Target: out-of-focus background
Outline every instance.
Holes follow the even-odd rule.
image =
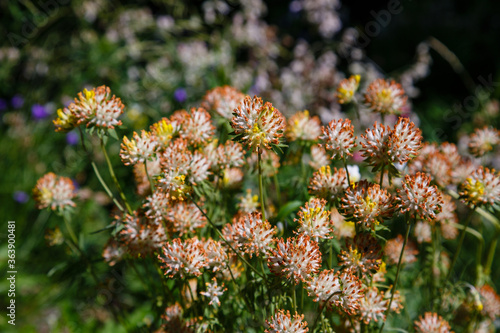
[[[67,105],[85,88],[106,85],[125,103],[126,111],[122,117],[125,127],[120,136],[143,128],[176,110],[197,105],[207,90],[227,83],[249,94],[263,96],[287,116],[306,108],[326,122],[343,114],[333,96],[336,86],[341,79],[352,74],[361,74],[363,86],[378,77],[393,78],[402,84],[410,99],[410,113],[421,129],[426,140],[462,144],[461,138],[476,127],[499,126],[500,46],[500,2],[482,0],[476,1],[389,0],[385,1],[295,0],[291,1],[233,0],[181,1],[175,0],[119,1],[18,0],[0,2],[0,131],[1,183],[0,277],[1,309],[6,307],[8,285],[3,277],[6,270],[7,253],[6,240],[8,220],[16,220],[17,310],[18,332],[56,332],[119,331],[101,307],[114,297],[133,308],[136,301],[134,293],[124,293],[116,275],[108,274],[110,287],[96,296],[80,262],[68,262],[64,248],[55,245],[57,219],[49,211],[37,211],[30,193],[38,178],[48,171],[71,177],[79,190],[79,210],[74,222],[82,233],[81,243],[98,263],[107,234],[93,233],[110,223],[110,203],[92,172],[84,154],[79,146],[78,132],[55,133],[52,122],[58,109]],[[109,144],[113,162],[118,164],[119,142]],[[118,179],[132,179],[130,169],[118,168]],[[138,307],[132,316],[139,318],[148,310]],[[0,315],[0,327],[8,327],[6,315]],[[133,193],[135,184],[125,184],[125,191]],[[500,162],[493,157],[488,163],[499,168]],[[500,276],[499,265],[494,265],[494,276]],[[136,281],[125,281],[124,286],[133,285]]]

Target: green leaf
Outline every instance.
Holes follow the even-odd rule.
[[[302,201],[294,200],[296,201],[291,201],[281,207],[278,213],[277,218],[278,221],[282,220],[290,214],[299,208],[304,204]]]
[[[108,132],[110,136],[118,141],[119,139],[117,133],[115,129],[109,129]]]

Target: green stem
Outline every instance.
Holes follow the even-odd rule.
[[[274,179],[274,183],[276,192],[277,204],[277,209],[279,212],[279,209],[281,205],[281,195],[279,182],[278,177],[276,172],[273,177]]]
[[[133,212],[120,185],[116,176],[112,165],[106,150],[103,139],[101,137],[100,142],[101,148],[105,157],[108,166],[109,172],[116,186],[121,198],[125,204],[126,207],[129,214],[132,216]]]
[[[343,161],[347,177],[348,183],[348,187],[351,187],[351,184],[349,172],[347,166],[347,164],[345,158],[344,156]]]
[[[294,313],[297,311],[297,307],[296,294],[296,290],[295,285],[292,285],[292,305]]]
[[[147,166],[147,161],[146,159],[144,163],[145,171],[146,175],[148,179],[150,186],[152,196],[153,195],[155,191],[154,189],[154,185],[152,180],[149,174]]]
[[[380,171],[381,172],[380,177],[379,186],[382,187],[383,185],[383,181],[384,173],[385,165],[386,164],[382,165],[382,167]]]
[[[262,217],[263,222],[265,219],[266,221],[265,210],[264,202],[263,189],[262,176],[261,157],[261,149],[259,146],[258,151],[258,171],[259,191],[261,205]]]
[[[335,292],[330,295],[320,307],[320,310],[317,315],[314,322],[312,327],[311,332],[314,332],[315,328],[317,325],[319,319],[324,309],[327,305],[329,301],[333,296],[341,294],[340,290],[339,292]]]
[[[495,234],[493,239],[489,247],[487,256],[484,268],[484,274],[488,277],[491,273],[491,268],[496,250],[498,239],[500,236],[500,228],[496,228]]]
[[[215,230],[218,235],[238,257],[243,263],[244,263],[260,277],[264,280],[267,281],[267,280],[263,274],[261,273],[246,260],[239,252],[235,250],[228,240],[225,239],[225,238],[212,221],[208,216],[201,208],[192,197],[190,194],[187,194],[188,198],[193,202],[198,209],[207,220],[212,228]]]
[[[130,265],[139,279],[139,280],[143,286],[149,297],[150,298],[152,298],[153,297],[149,286],[148,288],[148,284],[145,281],[132,260],[129,260]]]
[[[406,218],[407,222],[407,229],[405,237],[399,258],[397,268],[394,284],[391,294],[391,296],[386,312],[386,319],[387,317],[389,312],[395,295],[398,281],[403,259],[404,252],[409,236],[412,224],[409,220],[409,218],[408,213]],[[385,325],[387,318],[382,324],[382,325],[379,332],[383,332],[383,329]]]
[[[466,231],[472,219],[473,214],[476,209],[476,207],[474,207],[474,208],[470,210],[465,222],[464,227],[461,233],[457,249],[456,249],[451,263],[449,269],[445,282],[446,283],[450,278],[455,264],[461,249],[465,237]]]
[[[119,209],[120,209],[120,211],[124,212],[124,208],[123,207],[117,200],[110,189],[109,188],[102,177],[94,161],[91,161],[91,166],[99,181],[108,195]],[[84,142],[84,136],[82,131],[80,127],[78,127],[79,132],[80,136],[80,140],[82,147],[84,151],[87,155],[88,159],[91,160],[91,155],[89,151],[87,149]]]

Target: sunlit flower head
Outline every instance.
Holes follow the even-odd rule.
[[[411,176],[406,174],[402,190],[398,190],[399,197],[395,198],[399,202],[397,208],[403,213],[408,212],[411,217],[420,217],[423,219],[431,220],[435,219],[437,214],[441,211],[441,206],[443,202],[441,193],[435,185],[431,185],[431,177],[427,174],[418,172],[417,174]]]
[[[322,127],[323,135],[319,138],[324,141],[326,150],[331,152],[332,156],[332,159],[339,158],[341,159],[347,156],[352,156],[351,152],[356,146],[354,132],[354,127],[349,119],[341,119],[337,120],[332,120],[327,127]]]
[[[286,129],[286,136],[289,141],[303,140],[304,141],[316,141],[321,134],[321,124],[320,120],[318,116],[310,117],[309,111],[305,110],[300,112],[295,113],[288,121],[288,125]]]
[[[388,153],[390,160],[394,163],[405,163],[416,156],[417,156],[418,152],[421,147],[422,138],[420,129],[416,127],[414,123],[407,118],[400,117],[388,139]]]
[[[390,82],[383,79],[377,79],[369,85],[365,94],[365,102],[368,108],[375,112],[383,114],[401,114],[402,110],[406,104],[408,98],[404,95],[404,91],[401,85],[392,80]]]
[[[313,175],[310,181],[309,188],[310,194],[329,200],[334,200],[334,199],[343,195],[345,189],[349,186],[346,174],[345,169],[339,169],[333,168],[333,174],[330,166],[324,166],[317,170]]]
[[[211,165],[210,161],[201,153],[199,151],[195,151],[191,156],[190,166],[189,170],[190,180],[194,185],[207,179],[210,173],[209,169]]]
[[[359,150],[367,163],[372,166],[381,166],[387,163],[388,159],[387,146],[387,142],[392,132],[390,126],[386,126],[375,122],[373,128],[366,129],[365,134],[360,136],[360,145],[363,147]]]
[[[176,134],[180,131],[180,125],[173,123],[167,118],[162,118],[161,120],[153,124],[150,128],[151,133],[154,135],[161,149],[163,149],[168,146],[168,145]]]
[[[392,204],[393,200],[390,194],[385,190],[381,189],[378,184],[372,184],[364,180],[363,180],[346,189],[345,195],[342,199],[342,212],[352,220],[372,229],[384,218],[388,218],[392,216],[393,208]]]
[[[231,125],[239,139],[246,144],[250,148],[256,151],[261,146],[271,150],[271,145],[278,145],[285,129],[285,119],[281,113],[268,102],[264,104],[261,98],[257,97],[252,98],[247,95],[242,103],[234,110],[234,116],[231,121]]]
[[[302,207],[297,214],[299,218],[294,220],[299,223],[299,227],[297,233],[301,233],[307,235],[316,240],[320,239],[328,239],[332,237],[333,228],[330,222],[330,211],[326,207],[326,200],[322,199],[313,198]]]
[[[203,98],[202,106],[209,111],[213,110],[223,117],[229,120],[233,119],[233,112],[242,102],[245,96],[245,95],[235,88],[226,85],[226,86],[219,87],[209,90]]]
[[[204,240],[203,244],[205,251],[209,268],[214,272],[217,272],[226,269],[229,258],[228,254],[220,241],[216,241],[211,238],[207,239],[209,240]]]
[[[388,240],[385,246],[384,253],[388,258],[387,262],[390,264],[398,264],[399,258],[403,245],[404,240],[402,235],[398,235],[396,238]],[[419,253],[414,243],[409,240],[407,244],[403,255],[402,262],[408,264],[417,261],[416,255]]]
[[[147,197],[144,205],[143,206],[145,213],[146,217],[152,221],[157,224],[161,224],[165,220],[167,209],[169,205],[169,199],[166,193],[162,191],[156,191]]]
[[[224,284],[222,282],[222,285],[218,285],[216,277],[212,278],[212,283],[207,282],[206,285],[206,291],[204,292],[200,292],[200,294],[210,299],[209,305],[216,307],[216,306],[220,306],[220,302],[219,297],[223,295],[227,288],[224,288]]]
[[[192,145],[196,146],[203,145],[207,144],[215,132],[215,128],[212,124],[210,115],[205,109],[201,108],[192,108],[190,112],[185,114],[186,116],[182,121],[182,126],[180,132],[181,137],[185,139]]]
[[[500,131],[494,128],[490,127],[485,127],[482,129],[476,129],[474,133],[470,137],[468,148],[471,153],[472,154],[477,157],[480,157],[492,151],[496,146],[500,144]]]
[[[110,88],[105,86],[101,86],[90,90],[84,89],[83,92],[78,93],[78,100],[76,97],[73,103],[69,104],[68,108],[75,116],[78,120],[78,125],[82,124],[82,123],[87,125],[87,127],[94,126],[113,129],[114,127],[123,124],[118,118],[123,112],[124,106],[120,99],[111,94]]]
[[[330,309],[338,308],[348,315],[354,315],[359,309],[361,300],[364,296],[364,290],[361,281],[349,271],[339,272],[334,272],[334,270],[322,270],[320,274],[312,277],[307,283],[306,287],[309,296],[315,297],[314,301],[323,304],[327,302],[326,306]]]
[[[171,277],[178,275],[182,278],[193,275],[199,277],[202,273],[201,269],[202,269],[208,266],[207,256],[202,243],[196,238],[190,238],[183,242],[178,238],[177,238],[165,245],[162,250],[163,256],[158,255],[158,259],[164,264],[165,274]]]
[[[259,212],[253,212],[240,217],[232,224],[226,224],[223,230],[223,233],[226,239],[231,239],[234,243],[237,249],[249,254],[251,257],[254,253],[256,256],[267,255],[271,247],[274,242],[273,238],[276,232],[276,227],[271,227],[270,223],[266,220],[262,221],[262,214]]]
[[[500,202],[500,174],[494,169],[485,168],[482,166],[477,169],[461,184],[460,189],[461,189],[460,194],[461,199],[468,204],[476,206],[482,206],[486,205],[497,206]]]
[[[301,281],[304,282],[310,278],[311,274],[315,274],[321,266],[321,253],[318,244],[305,235],[300,234],[297,237],[289,238],[285,241],[281,238],[277,240],[276,249],[272,249],[268,259],[268,265],[271,272],[277,275],[293,281],[297,284]]]
[[[424,316],[420,316],[418,320],[414,322],[415,326],[415,333],[452,333],[449,323],[436,313],[430,312],[426,312]]]
[[[268,327],[265,331],[267,333],[306,333],[310,330],[307,327],[307,323],[304,319],[304,314],[300,315],[297,313],[292,317],[289,311],[279,310],[269,319],[265,321]]]
[[[46,174],[38,180],[36,185],[33,190],[33,195],[38,209],[43,209],[49,206],[51,210],[63,210],[71,207],[75,207],[76,205],[72,199],[76,196],[75,188],[71,179],[66,177],[58,176],[51,172]]]
[[[120,156],[122,161],[125,165],[129,165],[139,163],[143,163],[154,156],[154,155],[158,149],[157,140],[150,134],[152,133],[142,130],[140,137],[135,131],[133,134],[133,139],[129,140],[125,135],[123,141],[121,145]]]
[[[54,124],[56,129],[54,130],[57,132],[67,132],[75,128],[77,125],[78,120],[74,114],[68,108],[64,108],[62,109],[58,109],[57,112],[58,118],[54,120],[53,121]]]
[[[360,75],[353,75],[348,78],[344,79],[340,82],[335,95],[339,104],[346,104],[352,101],[354,95],[358,89],[360,81]]]
[[[373,321],[378,322],[379,320],[383,322],[385,319],[385,311],[387,310],[388,302],[389,302],[384,296],[384,292],[377,289],[377,287],[372,287],[367,289],[364,297],[360,301],[360,308],[359,310],[361,318],[366,325]]]

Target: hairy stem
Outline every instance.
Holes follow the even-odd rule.
[[[263,222],[266,218],[265,213],[264,199],[263,192],[262,170],[261,163],[261,149],[259,146],[258,151],[258,172],[259,190],[259,194],[260,198],[262,215],[262,218]]]
[[[475,206],[474,208],[469,211],[468,215],[464,224],[464,227],[461,233],[459,241],[458,246],[455,252],[451,263],[449,269],[445,282],[446,283],[450,278],[453,271],[453,268],[455,264],[459,254],[462,247],[466,232],[467,229],[471,221],[472,217],[473,214],[476,208]]]

